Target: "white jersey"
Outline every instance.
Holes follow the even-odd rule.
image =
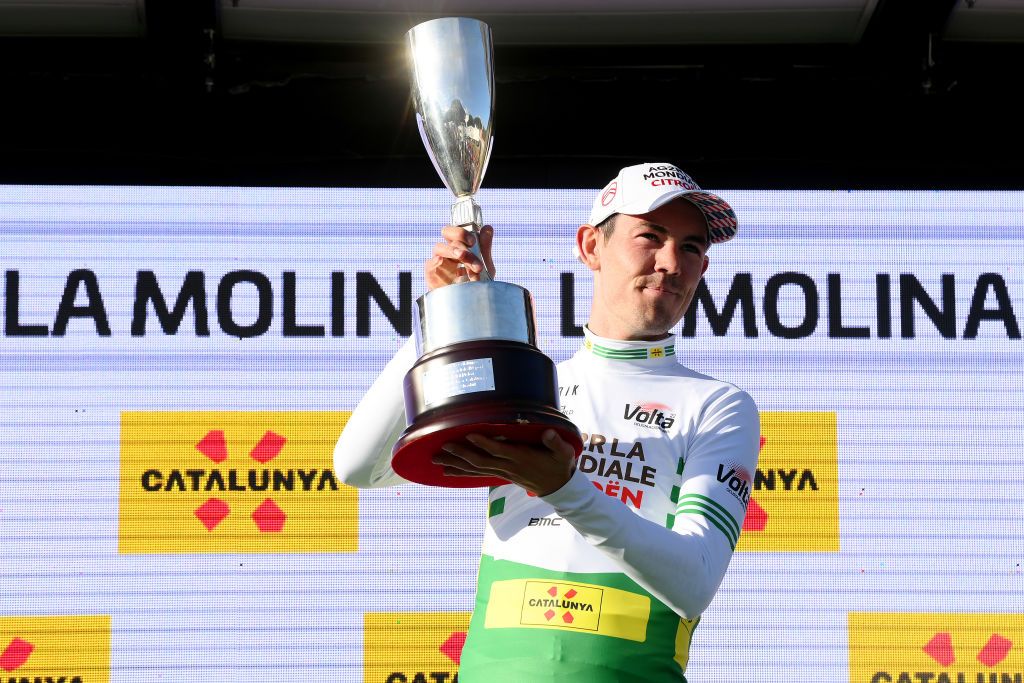
[[[687,369],[675,360],[673,336],[653,343],[603,339],[587,331],[582,350],[557,367],[561,409],[584,434],[584,448],[571,481],[553,494],[539,498],[512,484],[491,489],[475,609],[460,666],[461,681],[682,681],[692,632],[723,577],[742,527],[756,465],[760,432],[757,411],[749,396],[735,387]],[[392,420],[387,435],[380,425],[380,401],[394,401],[393,367],[381,374],[389,389],[371,389],[343,433],[336,452],[336,473],[351,484],[370,486],[402,482],[386,463],[405,419]],[[411,366],[415,353],[404,349],[396,365]],[[383,439],[387,444],[369,445],[366,438]],[[372,419],[359,420],[362,411]]]

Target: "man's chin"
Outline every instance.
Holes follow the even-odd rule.
[[[663,338],[669,335],[680,319],[661,318],[642,321],[638,321],[634,328],[632,338],[638,340],[655,341]]]

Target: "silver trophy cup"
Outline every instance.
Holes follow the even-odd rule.
[[[553,428],[580,453],[583,445],[579,431],[558,409],[557,379],[553,362],[537,349],[533,298],[527,290],[514,284],[495,281],[485,268],[478,281],[463,281],[425,293],[414,308],[419,359],[404,380],[407,427],[393,449],[392,467],[401,477],[421,483],[452,487],[492,486],[508,483],[497,477],[449,477],[431,461],[445,443],[461,441],[465,435],[475,433],[517,442],[540,443],[543,431]],[[470,18],[442,18],[419,24],[406,34],[412,79],[412,97],[421,138],[438,174],[455,197],[450,221],[477,236],[471,251],[479,257],[479,231],[483,224],[481,210],[474,200],[486,170],[492,146],[494,87],[491,31],[486,24]]]

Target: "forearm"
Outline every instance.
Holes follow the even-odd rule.
[[[404,376],[416,361],[417,355],[414,341],[410,339],[387,364],[351,415],[335,447],[334,454],[335,476],[346,484],[360,488],[382,487],[406,483],[390,466],[392,447],[406,426],[402,388]]]
[[[577,471],[565,486],[543,498],[589,542],[621,566],[622,571],[682,617],[693,618],[701,614],[711,601],[723,577],[731,556],[731,549],[723,536],[708,528],[704,518],[681,515],[672,530],[637,515],[618,500],[602,494],[582,472]]]

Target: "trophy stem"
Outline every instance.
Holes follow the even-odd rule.
[[[451,211],[452,225],[458,226],[473,234],[475,238],[470,250],[480,261],[485,266],[479,274],[479,280],[484,281],[493,281],[493,274],[488,270],[480,249],[480,232],[483,225],[482,212],[470,194],[459,198],[453,205]],[[459,281],[464,277],[468,282],[468,275],[462,275]],[[465,267],[460,264],[460,269]]]

